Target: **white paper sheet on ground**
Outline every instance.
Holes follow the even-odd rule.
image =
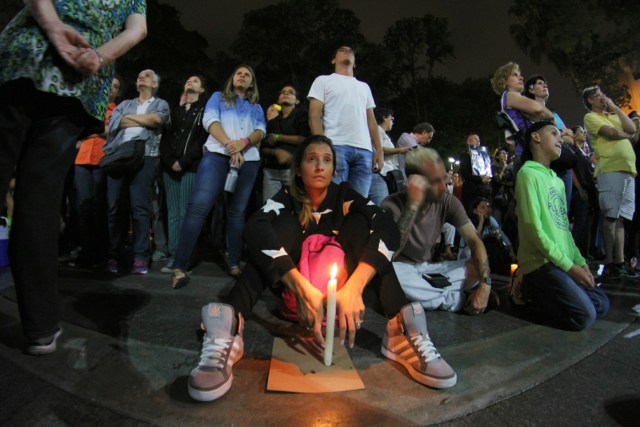
[[[316,393],[335,392],[364,389],[365,387],[359,375],[353,365],[344,345],[340,345],[337,337],[334,341],[333,363],[330,367],[326,367],[323,362],[323,351],[312,338],[298,337],[289,337],[285,338],[275,337],[273,347],[267,386],[267,390],[276,391],[302,393]]]

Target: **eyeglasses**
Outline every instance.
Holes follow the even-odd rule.
[[[583,90],[583,94],[589,93],[589,97],[600,96],[604,95],[603,94],[600,89],[599,86],[593,86],[591,87],[586,88]],[[592,92],[594,93],[590,93],[591,92]]]

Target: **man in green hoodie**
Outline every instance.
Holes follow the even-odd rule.
[[[524,163],[517,176],[516,185],[519,243],[518,259],[524,276],[521,286],[522,295],[541,308],[553,320],[565,328],[573,330],[582,330],[592,325],[596,319],[606,314],[609,308],[609,300],[597,283],[575,244],[569,228],[564,184],[549,167],[551,162],[560,156],[562,142],[560,132],[552,121],[541,121],[533,124],[525,134]]]

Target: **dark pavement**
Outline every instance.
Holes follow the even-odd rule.
[[[245,323],[245,357],[234,367],[234,384],[228,394],[211,404],[192,401],[186,391],[187,376],[198,360],[200,345],[198,330],[200,307],[228,292],[234,281],[215,264],[207,261],[194,268],[192,281],[184,289],[172,290],[169,276],[158,273],[162,264],[157,262],[146,276],[116,275],[87,270],[61,269],[61,293],[64,304],[63,332],[57,353],[42,358],[25,355],[10,274],[6,269],[0,272],[0,382],[0,426],[168,425],[366,426],[377,425],[559,425],[628,426],[640,424],[640,279],[617,280],[604,285],[612,303],[612,311],[592,328],[581,332],[562,331],[535,321],[534,313],[527,309],[511,307],[505,297],[498,309],[479,317],[443,312],[427,313],[430,334],[439,351],[458,373],[458,384],[450,390],[435,391],[415,383],[400,366],[379,354],[385,318],[369,309],[350,355],[366,387],[358,391],[310,395],[266,391],[273,335],[286,336],[304,333],[299,327],[274,316],[277,300],[268,292]],[[494,285],[504,297],[505,284]]]

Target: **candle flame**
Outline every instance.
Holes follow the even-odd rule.
[[[518,264],[511,264],[510,267],[510,271],[512,276],[513,276],[515,272],[518,268]]]
[[[333,280],[335,279],[337,275],[337,271],[338,267],[337,268],[337,263],[334,263],[331,269],[331,280]]]

